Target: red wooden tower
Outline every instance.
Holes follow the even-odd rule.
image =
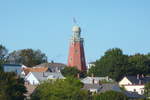
[[[71,38],[69,51],[68,62],[68,66],[71,67],[75,67],[79,70],[81,71],[85,71],[86,69],[86,63],[85,59],[84,50],[83,42],[84,42],[83,38],[80,37],[81,30],[80,27],[76,26],[73,26],[72,33],[73,31],[73,34]]]

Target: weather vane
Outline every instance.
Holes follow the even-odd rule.
[[[77,22],[74,16],[73,19],[73,23],[76,24],[77,24]]]

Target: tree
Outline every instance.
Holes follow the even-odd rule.
[[[144,89],[144,93],[146,97],[150,97],[150,82],[148,83],[146,83]]]
[[[95,66],[91,67],[91,69],[90,69],[88,74],[92,74],[92,73],[96,76],[108,76],[116,80],[117,81],[118,81],[123,77],[127,75],[134,75],[141,74],[148,75],[150,72],[150,54],[147,55],[139,54],[132,55],[130,56],[123,54],[122,50],[118,48],[112,48],[114,49],[110,49],[105,52],[104,56],[103,56],[98,60],[95,62]]]
[[[106,91],[106,92],[94,95],[93,98],[93,100],[128,100],[127,95],[126,97],[123,93],[119,92],[111,91]]]
[[[22,49],[24,50],[13,51],[13,52],[9,54],[7,61],[10,63],[19,64],[23,64],[29,67],[31,67],[42,63],[47,62],[47,58],[46,55],[39,50],[27,49]]]
[[[147,55],[139,54],[140,53],[133,55],[129,57],[129,61],[130,67],[132,71],[131,70],[132,74],[131,72],[132,75],[143,74],[148,74],[150,71],[150,67],[149,62],[150,64],[150,58],[149,60]]]
[[[25,96],[24,97],[24,93],[26,93],[26,89],[24,85],[24,81],[21,77],[20,79],[18,76],[17,77],[15,73],[11,73],[5,72],[7,73],[3,72],[0,72],[0,100],[24,100]]]
[[[80,71],[74,67],[67,67],[69,66],[65,67],[65,68],[61,70],[62,75],[66,77],[70,76],[74,77],[78,77],[77,76],[78,73],[79,75]]]
[[[96,76],[108,76],[118,81],[120,79],[125,75],[127,71],[126,71],[128,67],[128,56],[123,54],[122,50],[118,48],[112,48],[114,49],[110,49],[105,52],[104,56],[103,56],[98,60],[95,62],[95,66],[93,67],[89,70],[89,74],[94,74]]]
[[[81,81],[75,78],[67,78],[63,80],[59,79],[54,81],[52,80],[50,80],[46,81],[38,86],[35,91],[31,96],[31,100],[88,100],[89,96],[88,97],[88,92],[80,89],[83,87],[83,84],[80,82]]]
[[[2,63],[3,65],[6,61],[6,56],[8,52],[8,50],[6,49],[7,48],[2,45],[0,45],[0,70],[2,70]]]

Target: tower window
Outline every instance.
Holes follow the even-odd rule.
[[[76,49],[75,52],[76,53],[79,51]]]
[[[72,58],[70,58],[70,62],[72,62]]]

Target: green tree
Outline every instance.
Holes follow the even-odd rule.
[[[89,70],[89,74],[93,74],[92,73],[96,76],[108,76],[118,81],[121,78],[126,74],[128,67],[128,56],[123,54],[122,50],[118,48],[112,48],[114,49],[110,49],[106,51],[104,56],[103,56],[98,60],[95,62],[95,66],[93,67]]]
[[[47,62],[47,58],[46,55],[39,50],[27,49],[22,49],[24,50],[13,51],[13,52],[9,54],[8,59],[7,59],[9,63],[22,64],[27,65],[25,66],[31,67],[42,63]]]
[[[8,52],[8,50],[6,49],[7,48],[2,45],[0,45],[0,70],[2,70],[2,63],[3,65],[6,61],[6,56]]]
[[[63,80],[59,80],[61,79],[54,81],[50,80],[46,81],[38,86],[33,94],[32,93],[31,100],[88,100],[89,98],[88,92],[81,89],[83,86],[84,85],[80,82],[81,81],[75,78],[67,78]]]
[[[140,53],[133,55],[129,57],[129,61],[130,67],[132,71],[128,71],[133,75],[142,74],[148,74],[150,71],[150,67],[149,62],[150,64],[150,58],[149,60],[147,55],[139,54]]]
[[[94,95],[93,98],[93,100],[128,100],[127,95],[126,97],[123,93],[119,92],[111,91],[106,91],[106,92]]]
[[[71,77],[77,77],[77,74],[81,73],[80,72],[77,68],[73,67],[70,67],[66,66],[65,68],[61,70],[62,75],[66,77],[70,76]]]
[[[150,97],[150,82],[148,83],[146,83],[144,89],[145,90],[144,93],[146,97]]]
[[[117,81],[118,81],[123,77],[126,75],[134,75],[141,74],[148,75],[150,72],[150,54],[145,55],[141,54],[137,54],[129,56],[124,54],[123,53],[121,49],[117,48],[112,48],[114,49],[110,49],[105,52],[104,56],[103,56],[98,60],[95,62],[95,66],[91,67],[91,69],[90,69],[88,74],[90,74],[91,76],[92,72],[95,76],[108,76],[116,80]]]
[[[0,72],[0,100],[24,100],[25,96],[24,97],[24,93],[26,93],[26,89],[24,85],[24,81],[21,77],[20,79],[18,76],[17,77],[15,73],[10,73]]]

